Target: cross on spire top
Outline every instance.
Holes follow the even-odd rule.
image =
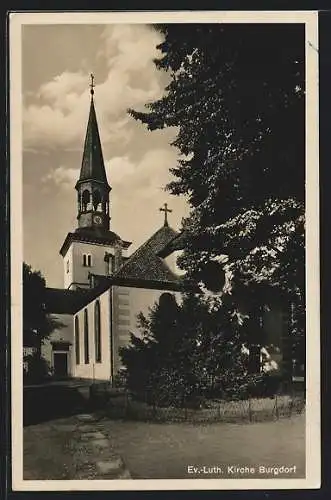
[[[95,88],[94,80],[94,76],[91,72],[90,76],[91,80],[90,87],[90,93],[93,97],[94,93],[94,86]]]
[[[162,212],[164,212],[164,226],[168,226],[168,213],[171,213],[172,211],[172,209],[169,209],[167,203],[164,203],[164,207],[159,209]]]

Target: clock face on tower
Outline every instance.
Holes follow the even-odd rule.
[[[102,217],[99,215],[94,215],[93,220],[96,225],[101,225],[102,223]]]

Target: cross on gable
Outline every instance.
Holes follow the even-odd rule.
[[[168,204],[166,203],[164,203],[164,207],[159,209],[162,213],[163,211],[165,215],[164,224],[164,226],[168,226],[168,219],[167,216],[169,215],[167,214],[173,212],[171,211],[173,210],[168,208]]]

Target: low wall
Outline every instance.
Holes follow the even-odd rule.
[[[87,409],[90,401],[90,386],[85,384],[74,386],[46,384],[44,385],[24,387],[23,394],[23,424],[26,425],[36,424],[45,421],[72,415]]]

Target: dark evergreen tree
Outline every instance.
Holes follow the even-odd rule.
[[[192,209],[189,217],[182,222],[186,237],[184,254],[178,262],[190,278],[210,285],[210,263],[222,254],[227,255],[227,262],[219,265],[227,273],[228,288],[239,301],[253,302],[251,315],[256,315],[257,306],[280,297],[285,308],[295,303],[293,323],[302,337],[304,333],[304,315],[297,313],[305,305],[305,251],[304,247],[305,179],[305,43],[304,26],[299,24],[187,24],[156,25],[165,38],[159,46],[162,55],[155,61],[157,68],[168,72],[171,78],[163,98],[147,105],[147,112],[129,110],[132,116],[146,124],[150,130],[176,126],[179,132],[173,144],[181,155],[177,166],[172,169],[175,179],[168,187],[172,194],[187,194]],[[219,290],[224,285],[220,279]]]

